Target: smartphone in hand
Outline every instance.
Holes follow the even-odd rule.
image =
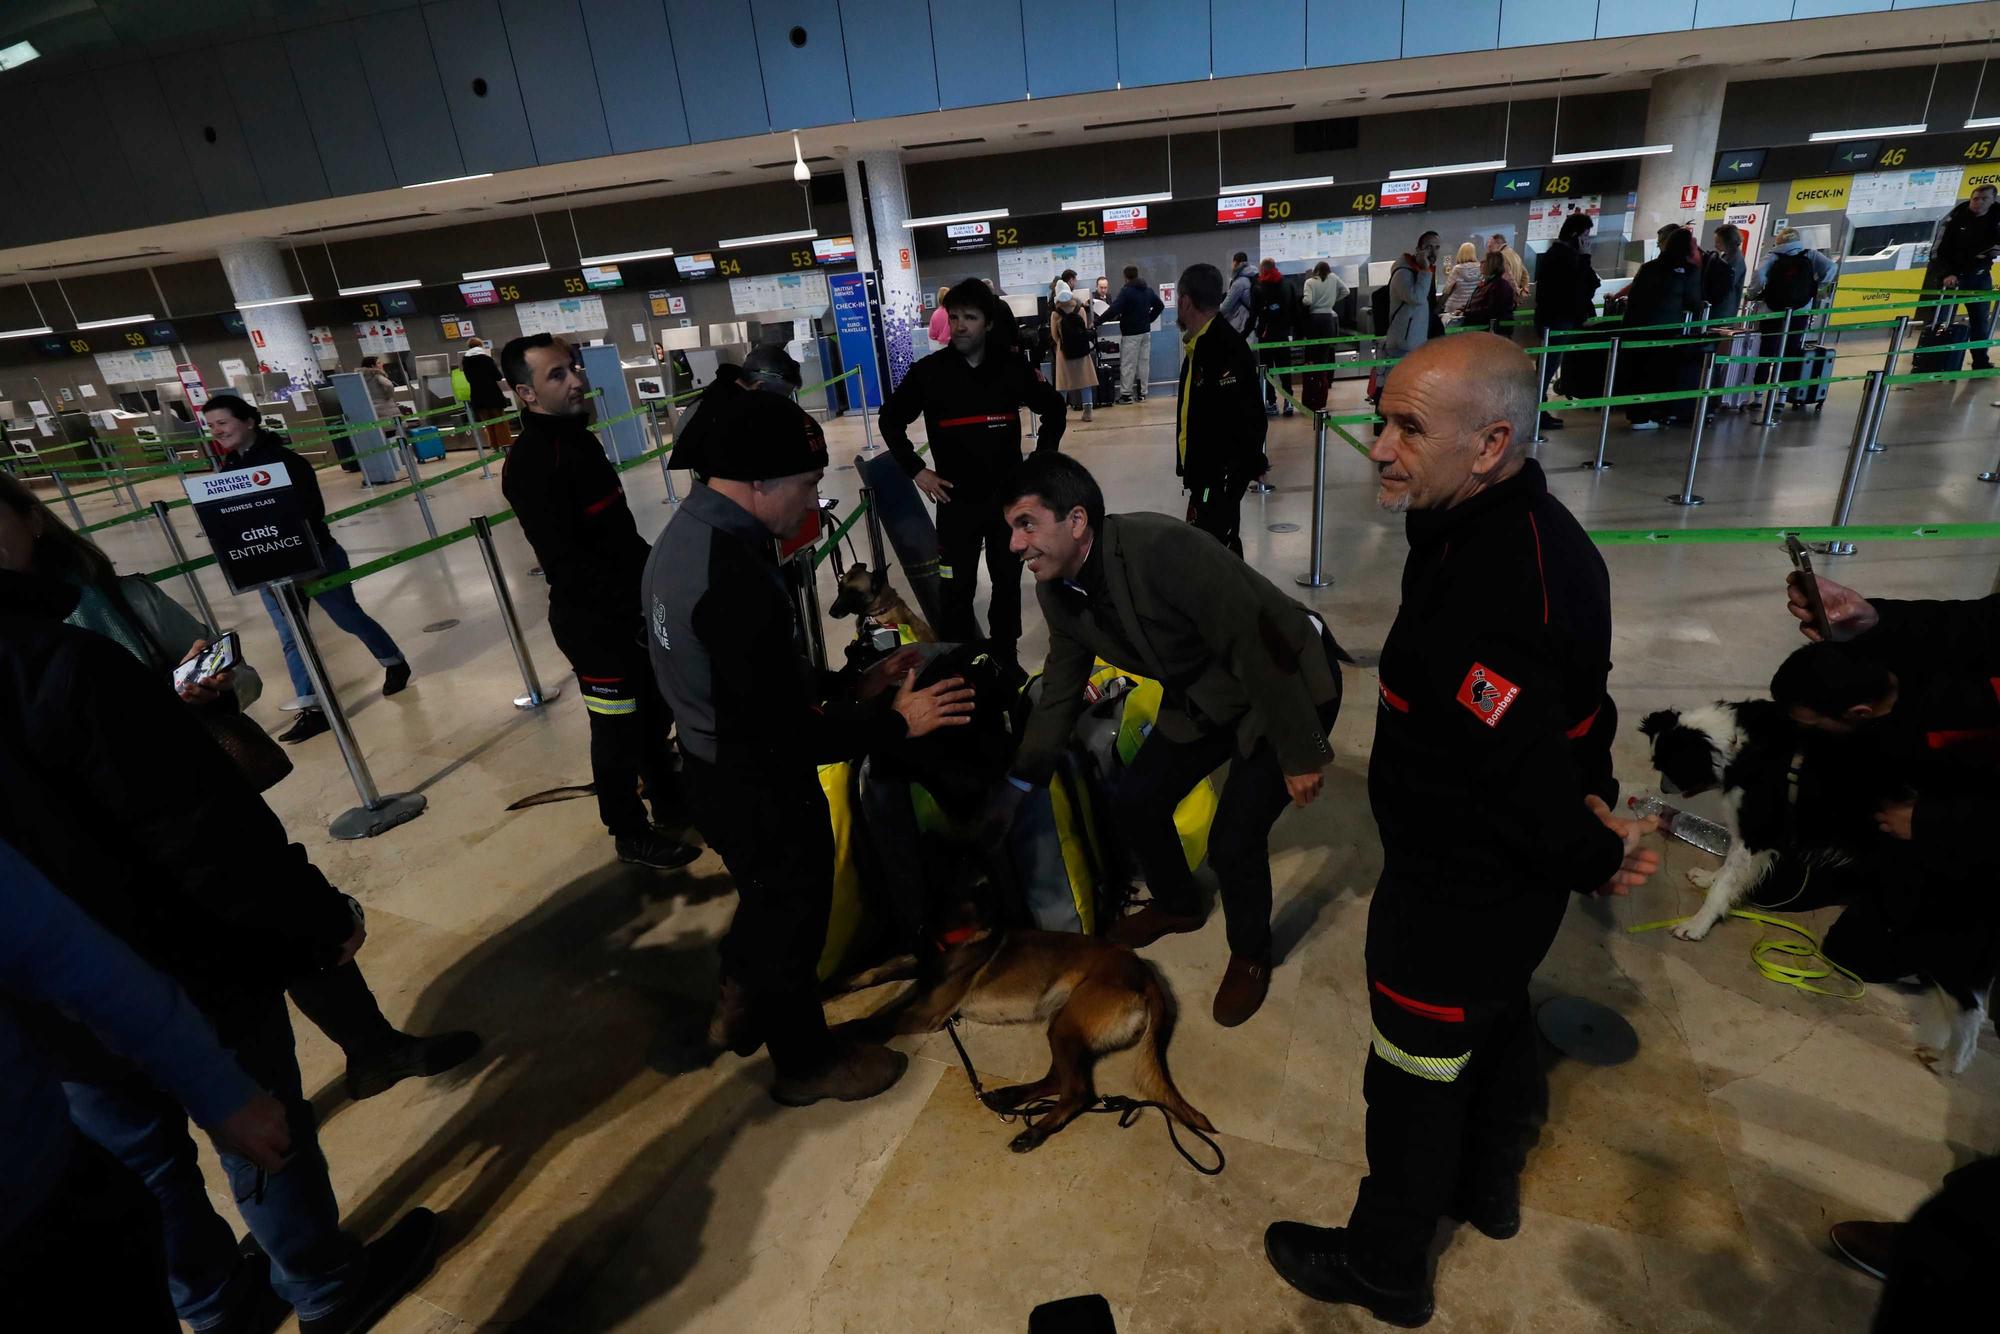
[[[1794,533],[1786,536],[1786,549],[1799,576],[1799,584],[1804,594],[1811,617],[1811,623],[1823,642],[1833,642],[1834,635],[1808,551]]]
[[[237,632],[229,631],[220,636],[204,650],[175,669],[173,677],[176,690],[181,689],[192,683],[233,669],[240,664],[240,640]]]

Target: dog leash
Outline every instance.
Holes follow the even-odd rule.
[[[1206,1166],[1191,1155],[1178,1138],[1176,1117],[1158,1101],[1135,1099],[1117,1095],[1100,1095],[1079,1114],[1098,1113],[1117,1113],[1119,1129],[1124,1129],[1135,1123],[1149,1107],[1162,1112],[1173,1148],[1195,1170],[1207,1176],[1219,1175],[1227,1164],[1222,1149],[1209,1135],[1191,1126],[1185,1127],[1215,1155],[1214,1167]],[[960,1016],[954,1015],[946,1021],[945,1030],[958,1054],[975,1097],[988,1110],[993,1112],[1006,1124],[1019,1120],[1025,1127],[1033,1117],[1053,1110],[1055,1099],[1045,1098],[1022,1104],[1011,1111],[1003,1111],[986,1102],[985,1090],[967,1050],[957,1032]]]
[[[1778,938],[1761,939],[1753,945],[1751,953],[1756,970],[1767,979],[1811,993],[1846,1000],[1858,1000],[1865,994],[1866,984],[1856,973],[1825,956],[1818,938],[1803,927],[1791,921],[1747,910],[1731,909],[1727,915],[1790,931],[1803,938],[1803,942]],[[1630,926],[1627,931],[1634,934],[1677,925],[1689,917],[1678,917]],[[1855,983],[1855,991],[1833,990],[1815,984],[1837,974]],[[1819,968],[1783,962],[1776,955],[1802,960],[1823,959],[1828,966]]]

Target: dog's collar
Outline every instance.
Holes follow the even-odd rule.
[[[975,925],[957,928],[938,934],[934,942],[939,952],[943,952],[951,948],[971,941],[978,933],[979,929]]]

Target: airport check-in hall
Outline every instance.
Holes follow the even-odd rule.
[[[1070,0],[25,1],[0,11],[0,103],[26,160],[0,232],[0,1319],[9,1328],[312,1334],[1350,1331],[1921,1331],[1993,1328],[2000,1247],[2000,897],[2000,369],[2000,3],[1779,0]]]

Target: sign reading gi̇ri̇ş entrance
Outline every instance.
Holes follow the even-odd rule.
[[[240,593],[275,580],[317,574],[322,567],[312,528],[284,465],[277,463],[257,467],[184,477],[184,487],[231,590]]]

